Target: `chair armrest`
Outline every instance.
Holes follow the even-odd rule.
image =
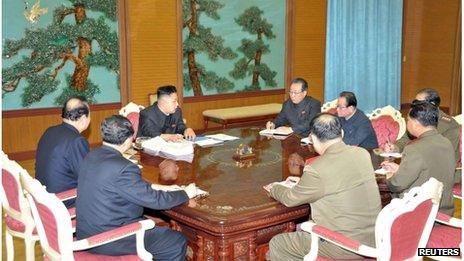
[[[145,230],[153,228],[155,225],[153,221],[148,219],[149,220],[144,220],[130,224],[111,230],[89,237],[85,239],[78,240],[73,242],[73,250],[77,251],[95,247],[121,239],[135,234],[138,232],[144,232]]]
[[[318,225],[311,221],[307,221],[309,222],[304,222],[301,226],[301,230],[311,233],[312,239],[311,251],[310,255],[314,248],[319,248],[314,246],[319,243],[319,238],[323,239],[347,250],[363,256],[376,257],[377,255],[377,250],[369,246],[365,245],[360,242],[347,237],[340,233],[331,230],[325,227]],[[317,256],[317,252],[312,254]],[[308,259],[313,259],[312,257]]]
[[[58,193],[54,194],[62,201],[64,201],[78,197],[77,196],[77,189],[72,189]]]
[[[455,218],[443,213],[439,212],[438,211],[435,221],[442,224],[458,228],[462,228],[462,220]]]

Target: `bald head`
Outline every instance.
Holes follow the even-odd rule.
[[[338,117],[328,113],[320,113],[311,121],[310,126],[310,133],[318,138],[322,143],[329,141],[342,138],[342,128],[341,123]]]
[[[65,119],[72,121],[76,121],[80,119],[83,116],[88,116],[89,114],[89,107],[85,98],[86,97],[70,97],[65,103],[62,109],[62,118]]]

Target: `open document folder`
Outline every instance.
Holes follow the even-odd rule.
[[[145,152],[153,155],[171,159],[176,160],[181,160],[189,162],[193,161],[194,150],[193,147],[193,143],[188,141],[174,142],[168,142],[158,136],[158,137],[153,138],[142,142],[142,147]]]

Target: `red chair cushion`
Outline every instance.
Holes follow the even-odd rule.
[[[430,199],[423,202],[417,206],[415,210],[403,214],[397,217],[393,223],[390,231],[391,237],[391,255],[390,260],[405,260],[416,255],[418,245],[428,217],[430,214],[432,207],[432,203]]]
[[[382,147],[389,141],[393,143],[396,141],[399,131],[399,125],[391,116],[387,115],[382,115],[375,119],[371,120],[371,122],[376,134],[378,143],[380,148],[384,148]]]
[[[5,169],[2,169],[2,185],[6,195],[5,195],[8,201],[9,206],[13,209],[19,212],[20,212],[19,199],[19,195],[18,193],[19,189],[18,187],[18,183],[16,179],[10,172]]]
[[[461,185],[463,184],[459,183],[456,183],[453,187],[452,194],[453,192],[453,195],[457,196],[462,197],[462,187]]]
[[[24,233],[25,231],[25,224],[22,222],[11,217],[7,215],[6,217],[5,215],[5,222],[9,229],[13,230],[14,231]],[[32,233],[35,235],[37,234],[37,231],[35,227]]]
[[[137,134],[139,123],[139,113],[137,112],[132,112],[128,114],[126,118],[130,121],[134,130],[133,140],[134,139],[135,139]]]
[[[427,248],[459,248],[459,244],[462,240],[461,229],[445,225],[435,225],[433,228],[427,244]]]
[[[93,254],[89,252],[85,251],[83,251],[73,252],[75,260],[96,261],[119,261],[117,260],[124,261],[140,261],[141,259],[136,255],[113,256],[103,255]]]
[[[372,260],[377,260],[375,259],[368,258],[362,259],[329,259],[324,257],[318,256],[316,259],[316,261],[332,261],[336,260],[351,261],[355,261]]]

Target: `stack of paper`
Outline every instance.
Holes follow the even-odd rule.
[[[175,160],[183,160],[188,162],[192,162],[193,158],[194,149],[193,148],[193,143],[188,141],[176,142],[167,142],[159,136],[142,142],[142,147],[147,153]]]
[[[265,129],[259,132],[260,135],[276,135],[287,136],[293,133],[294,132],[286,128],[285,129],[281,129],[277,128],[278,129]]]
[[[236,140],[240,138],[238,137],[225,134],[223,134],[219,133],[221,134],[206,135],[206,137],[217,140],[223,141],[227,141]]]
[[[218,145],[223,144],[224,141],[207,137],[208,136],[197,136],[194,141],[194,143],[202,147],[206,147]]]
[[[312,139],[311,141],[309,137],[305,137],[307,138],[302,138],[300,142],[303,144],[308,145],[308,144],[312,144]]]
[[[267,191],[270,192],[271,188],[276,184],[279,184],[284,186],[288,188],[292,188],[299,182],[300,178],[300,177],[293,176],[289,176],[286,180],[279,182],[274,182],[262,187]]]
[[[166,191],[164,192],[175,191],[184,190],[185,186],[184,185],[180,186],[176,185],[168,185],[152,184],[151,187],[152,189],[157,190]],[[198,187],[196,187],[196,193],[197,191],[195,198],[199,198],[208,196],[209,194],[209,192],[203,190]]]

